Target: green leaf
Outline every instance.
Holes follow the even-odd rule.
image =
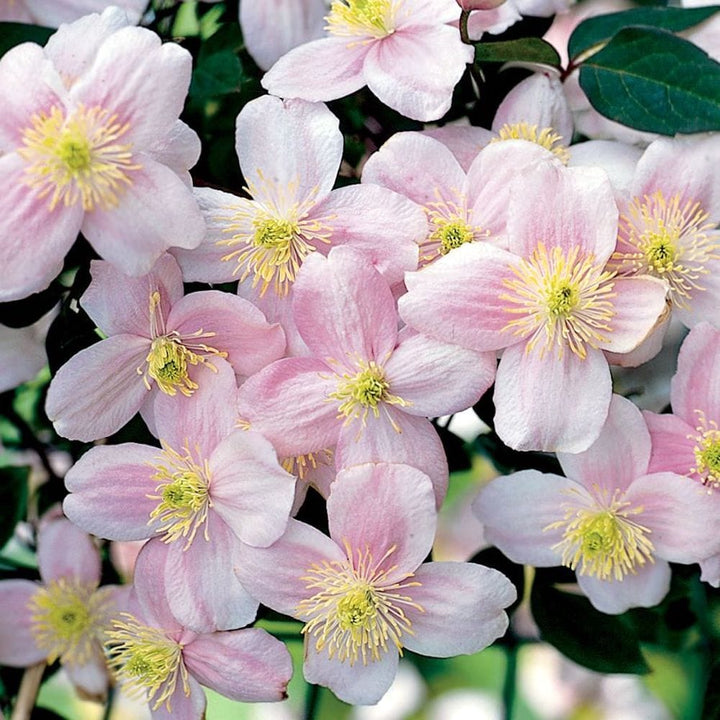
[[[43,46],[55,31],[54,29],[33,25],[18,23],[0,22],[0,57],[13,47],[25,42],[32,42]]]
[[[27,504],[29,467],[8,466],[0,468],[0,484],[3,494],[3,500],[0,504],[0,547],[4,546],[12,536],[16,526],[25,516]]]
[[[592,670],[605,673],[627,673],[644,674],[649,672],[649,667],[642,654],[637,636],[628,621],[621,616],[604,614],[594,608],[586,597],[562,592],[547,584],[537,581],[538,575],[532,589],[531,598],[532,613],[544,641],[550,643],[571,660]]]
[[[678,32],[695,26],[720,11],[720,5],[689,9],[666,7],[655,7],[639,8],[592,17],[579,24],[569,39],[568,50],[571,60],[598,45],[604,44],[622,29],[633,26],[647,26],[659,28],[672,32]]]
[[[559,68],[561,63],[558,53],[552,45],[542,39],[532,37],[508,41],[492,42],[480,42],[475,44],[475,62],[480,63],[484,62],[499,63],[513,62],[548,65]]]
[[[207,99],[240,91],[242,76],[242,67],[239,59],[231,50],[224,50],[199,59],[197,68],[193,74],[190,91],[190,95],[196,99]]]
[[[720,130],[720,65],[693,44],[666,31],[652,28],[626,28],[618,33],[603,49],[585,61],[580,70],[580,84],[593,107],[604,116],[630,127],[640,130],[669,135]]]

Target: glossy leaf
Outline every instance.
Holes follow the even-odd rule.
[[[9,466],[0,468],[0,480],[3,490],[2,503],[0,503],[0,547],[3,547],[12,536],[16,526],[25,516],[28,494],[28,485],[29,467],[24,467]]]
[[[538,65],[546,65],[559,68],[561,65],[560,58],[554,47],[544,40],[533,37],[507,41],[495,42],[481,42],[475,44],[475,62],[504,63],[508,62]]]
[[[580,71],[580,84],[593,107],[606,117],[633,128],[666,135],[720,130],[720,65],[696,46],[666,31],[652,28],[627,28],[618,33],[604,48],[584,62]]]

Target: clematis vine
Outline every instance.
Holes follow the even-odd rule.
[[[330,537],[305,524],[292,520],[284,537],[266,549],[244,548],[236,571],[241,580],[262,603],[282,613],[303,620],[305,641],[304,675],[307,681],[329,687],[340,699],[353,704],[374,704],[384,695],[394,678],[399,657],[405,648],[422,654],[440,657],[478,652],[506,631],[507,619],[504,610],[517,597],[513,585],[499,572],[476,564],[448,562],[422,563],[432,546],[436,523],[434,494],[430,480],[423,472],[405,465],[380,463],[354,466],[339,473],[327,503]]]
[[[672,472],[655,472],[650,470],[651,438],[640,411],[628,400],[616,395],[612,400],[607,422],[597,440],[584,452],[576,454],[557,453],[566,477],[529,470],[493,479],[474,501],[474,510],[484,525],[486,539],[504,552],[512,561],[542,567],[564,565],[576,571],[578,584],[596,608],[610,614],[622,613],[632,607],[651,607],[659,603],[669,590],[671,573],[668,562],[696,563],[720,548],[720,534],[709,538],[707,530],[716,519],[716,507],[710,504],[702,487]]]
[[[71,439],[92,440],[112,434],[140,410],[153,431],[153,404],[159,393],[170,397],[191,396],[199,386],[193,376],[200,365],[213,370],[218,359],[227,359],[239,377],[249,375],[284,354],[285,342],[282,328],[268,324],[262,312],[246,300],[215,290],[203,291],[184,296],[180,269],[172,256],[164,255],[148,275],[137,278],[127,277],[105,261],[93,261],[91,268],[93,279],[81,299],[82,306],[107,337],[73,356],[54,376],[48,392],[46,412],[60,434]],[[84,395],[77,394],[79,384],[84,388]]]
[[[0,59],[0,91],[6,108],[0,120],[0,180],[4,189],[0,209],[0,260],[4,269],[0,301],[19,299],[46,287],[62,268],[65,255],[81,231],[97,252],[124,272],[137,276],[148,272],[157,258],[170,246],[196,247],[201,240],[205,224],[187,183],[187,172],[199,156],[199,139],[179,118],[190,81],[191,55],[173,43],[163,45],[155,34],[143,28],[127,27],[127,16],[117,8],[108,8],[102,16],[92,15],[65,26],[49,39],[46,48],[28,42],[12,48]]]

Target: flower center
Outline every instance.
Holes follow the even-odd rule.
[[[66,578],[59,578],[40,588],[31,598],[28,605],[31,615],[31,631],[38,647],[47,653],[48,662],[52,663],[59,658],[66,662],[80,665],[89,662],[92,656],[97,634],[101,631],[102,620],[110,605],[109,599],[103,594],[96,593],[96,585],[83,583]]]
[[[543,243],[539,243],[530,259],[523,259],[512,270],[515,277],[503,279],[503,285],[510,290],[499,297],[512,304],[505,311],[521,316],[508,322],[503,330],[512,330],[514,334],[528,339],[526,351],[530,352],[539,342],[541,354],[555,346],[560,359],[566,346],[582,360],[587,356],[586,345],[596,348],[608,339],[606,333],[612,332],[609,323],[615,313],[611,298],[615,296],[613,292],[613,273],[603,271],[595,265],[593,257],[580,258],[578,245],[566,255],[560,247],[553,247],[549,253]]]
[[[568,491],[577,497],[563,504],[564,518],[547,526],[544,530],[564,528],[563,539],[552,548],[562,553],[562,564],[584,575],[590,575],[603,580],[621,580],[629,573],[635,574],[647,561],[654,562],[652,555],[654,546],[647,536],[651,531],[631,518],[642,513],[643,507],[631,508],[629,502],[624,500],[621,490],[615,490],[612,497],[607,489],[601,489],[595,486],[595,497],[591,498],[574,491]]]
[[[351,666],[360,659],[364,665],[380,659],[392,645],[402,654],[402,635],[413,634],[411,620],[406,616],[404,608],[411,607],[423,613],[424,609],[405,593],[408,588],[420,586],[419,582],[410,580],[414,575],[408,572],[395,582],[388,579],[397,567],[380,568],[395,550],[394,546],[376,562],[368,548],[355,554],[345,541],[348,561],[314,563],[301,579],[307,583],[306,588],[316,593],[300,602],[295,612],[307,620],[302,632],[313,642],[317,651],[326,649],[330,658],[336,657],[341,662],[349,661]]]
[[[687,308],[693,292],[705,290],[701,277],[709,272],[706,266],[708,261],[720,259],[720,245],[718,233],[699,203],[689,200],[683,204],[678,193],[667,200],[660,190],[651,195],[633,199],[629,207],[628,214],[621,216],[619,225],[618,250],[612,255],[611,264],[622,275],[649,274],[663,279],[669,284],[669,297],[676,306]]]
[[[185,550],[191,545],[199,528],[203,527],[204,539],[208,540],[207,518],[209,509],[213,503],[209,494],[210,474],[208,461],[197,460],[186,446],[183,454],[178,453],[163,442],[163,451],[158,464],[153,466],[155,471],[152,478],[157,484],[155,493],[146,497],[159,502],[150,515],[148,524],[157,523],[156,531],[164,535],[163,540],[167,543],[173,542],[181,538],[186,538]],[[200,455],[197,447],[195,455]]]
[[[72,114],[65,116],[63,110],[54,105],[49,114],[41,113],[33,115],[30,126],[23,131],[23,147],[17,151],[28,163],[25,173],[25,183],[37,192],[38,198],[50,197],[49,209],[53,210],[59,203],[69,207],[80,202],[87,213],[98,207],[104,211],[116,207],[124,190],[133,183],[129,173],[142,167],[133,161],[132,144],[119,142],[129,129],[129,124],[118,124],[116,116],[99,107],[86,108],[81,105]]]
[[[330,34],[337,36],[381,39],[393,33],[395,29],[395,18],[399,3],[397,0],[333,0],[329,14],[326,18],[327,22],[326,28]]]
[[[235,274],[239,273],[241,281],[253,274],[253,287],[259,286],[262,296],[272,284],[276,294],[282,297],[287,295],[299,269],[307,256],[316,250],[316,243],[330,244],[332,229],[328,222],[332,217],[314,219],[307,217],[315,204],[314,191],[302,203],[295,200],[298,193],[297,181],[283,190],[260,175],[261,181],[259,187],[249,184],[248,191],[253,197],[264,199],[255,201],[244,200],[223,232],[232,236],[217,243],[231,247],[240,246],[221,258],[225,261],[236,262]]]
[[[188,367],[202,364],[214,371],[217,369],[204,355],[213,355],[223,358],[227,357],[227,352],[218,350],[196,340],[214,337],[215,332],[206,332],[201,329],[189,335],[181,335],[176,331],[167,333],[161,311],[161,297],[159,292],[155,291],[149,295],[150,313],[150,328],[152,340],[149,352],[145,359],[146,368],[140,367],[136,371],[141,375],[148,390],[152,389],[148,376],[154,380],[161,391],[173,397],[179,391],[188,398],[199,387],[189,376]]]
[[[694,453],[695,459],[695,466],[690,470],[690,474],[695,474],[699,476],[703,484],[710,488],[720,488],[720,431],[716,422],[712,420],[708,420],[702,411],[696,410],[699,420],[697,435],[687,438],[695,441]]]
[[[136,699],[146,698],[152,705],[152,711],[157,710],[164,702],[171,713],[170,700],[180,679],[186,697],[190,695],[187,670],[182,659],[182,646],[165,635],[161,630],[141,624],[130,614],[122,613],[123,620],[113,620],[113,630],[108,632],[106,644],[109,664],[131,698]]]
[[[568,164],[570,157],[569,149],[562,141],[562,137],[550,127],[546,127],[539,130],[537,125],[531,125],[525,122],[511,124],[504,124],[498,131],[497,137],[493,138],[490,142],[498,142],[506,140],[519,139],[529,141],[541,146],[554,154],[564,165]]]
[[[341,401],[338,410],[338,418],[346,417],[346,425],[359,417],[365,426],[370,411],[377,419],[380,415],[380,408],[381,402],[405,407],[411,404],[401,398],[389,393],[389,384],[385,378],[383,369],[374,362],[359,361],[360,370],[355,375],[345,374],[341,378],[336,392],[330,393],[329,397]]]

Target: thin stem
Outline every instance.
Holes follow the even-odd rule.
[[[308,689],[305,704],[305,709],[303,717],[303,720],[314,720],[319,704],[320,690],[320,686],[316,684],[308,684]]]
[[[109,685],[108,692],[102,720],[110,720],[114,703],[116,691],[114,685]]]
[[[44,661],[26,669],[23,675],[21,682],[15,707],[10,720],[30,720],[36,701],[46,664]]]
[[[510,636],[510,643],[507,647],[507,662],[502,694],[504,710],[504,720],[512,720],[514,708],[516,691],[517,660],[519,644]]]
[[[469,37],[468,30],[468,20],[470,15],[470,11],[462,10],[459,21],[459,29],[460,33],[461,41],[466,44],[473,44]]]

